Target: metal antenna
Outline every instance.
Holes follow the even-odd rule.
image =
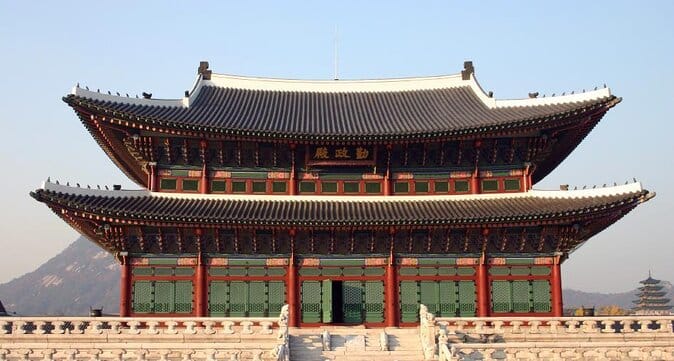
[[[336,24],[335,26],[334,41],[334,74],[333,79],[335,80],[339,80],[338,69],[338,28]]]

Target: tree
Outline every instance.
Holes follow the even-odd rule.
[[[603,306],[599,307],[598,314],[598,315],[605,316],[616,316],[627,315],[628,312],[624,309],[616,305],[606,305],[608,306]]]

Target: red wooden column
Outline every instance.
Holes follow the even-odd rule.
[[[148,165],[149,169],[148,182],[148,187],[150,191],[155,192],[158,190],[157,173],[156,166],[156,162],[149,162]]]
[[[474,170],[470,180],[470,186],[472,194],[480,194],[479,179],[479,167],[478,169],[480,151],[481,145],[481,140],[476,140],[474,143],[475,151]]]
[[[206,140],[200,140],[200,155],[202,159],[203,166],[201,176],[200,187],[199,191],[203,194],[209,193],[209,186],[208,182],[209,180],[207,166],[206,153],[208,144]]]
[[[199,252],[197,262],[194,285],[195,283],[195,317],[208,317],[208,306],[207,308],[208,300],[207,301],[208,296],[206,280],[206,266],[205,261]]]
[[[476,282],[477,294],[477,317],[488,317],[490,309],[490,301],[488,277],[487,260],[484,252],[480,258],[479,263],[477,267],[477,278]]]
[[[554,262],[552,266],[551,279],[551,289],[552,311],[554,317],[562,317],[563,315],[562,287],[561,282],[561,275],[560,258],[561,257],[557,256],[554,258]]]
[[[383,195],[388,196],[392,195],[391,179],[389,178],[391,177],[390,170],[390,166],[391,152],[392,146],[393,145],[389,144],[386,146],[387,152],[387,156],[386,169],[384,179],[383,190]]]
[[[300,314],[299,305],[299,299],[298,284],[297,271],[295,263],[294,250],[294,245],[296,232],[294,228],[289,231],[292,249],[287,271],[287,302],[289,307],[288,326],[291,327],[299,327],[299,312]]]
[[[398,327],[398,296],[397,273],[397,268],[395,264],[395,258],[391,248],[391,250],[385,271],[385,327]]]
[[[297,193],[296,177],[295,170],[296,147],[296,143],[292,143],[290,144],[291,156],[291,167],[290,171],[289,188],[289,195],[296,195]]]
[[[119,313],[120,317],[129,317],[131,313],[131,309],[130,305],[131,301],[131,267],[129,257],[125,255],[124,256],[120,256],[121,264],[120,291],[120,304]]]

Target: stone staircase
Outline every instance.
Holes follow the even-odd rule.
[[[290,358],[294,361],[321,361],[325,360],[338,361],[423,361],[423,354],[417,328],[376,328],[368,329],[361,326],[327,326],[318,328],[290,329]],[[324,342],[324,337],[328,335],[329,342]]]

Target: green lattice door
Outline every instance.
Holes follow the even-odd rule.
[[[549,281],[545,280],[533,280],[532,283],[532,288],[533,308],[534,312],[551,312],[551,302],[550,285]]]
[[[458,281],[459,296],[459,315],[462,317],[470,317],[475,316],[476,302],[475,284],[474,281]]]
[[[266,282],[262,281],[251,281],[248,285],[249,296],[248,297],[249,302],[248,305],[248,317],[266,317],[266,307],[267,299]]]
[[[229,309],[229,283],[225,281],[211,281],[209,289],[209,308],[210,316],[215,317],[223,317],[228,315]]]
[[[179,313],[192,313],[192,302],[193,298],[192,281],[176,281],[174,286],[175,294],[174,312]]]
[[[531,308],[530,301],[530,288],[529,281],[512,281],[512,292],[513,308],[513,312],[520,313],[525,313],[530,312]]]
[[[511,312],[512,308],[511,286],[510,281],[493,281],[491,284],[491,300],[492,308],[493,312],[500,313],[504,313]]]
[[[249,302],[248,297],[249,294],[248,289],[248,283],[241,281],[232,281],[230,284],[230,317],[246,317],[248,302]]]
[[[383,314],[384,310],[384,286],[382,281],[365,281],[365,322],[383,322],[384,318]]]
[[[175,284],[170,281],[156,281],[154,285],[154,313],[169,313],[174,312],[175,294]]]
[[[152,281],[135,281],[133,284],[133,300],[132,305],[134,313],[149,313],[153,311],[153,286]]]
[[[270,281],[268,284],[268,297],[269,301],[268,309],[269,317],[274,317],[280,314],[281,309],[285,302],[285,285],[283,281]]]
[[[303,281],[301,289],[301,300],[302,322],[307,323],[316,323],[321,322],[321,281]]]
[[[439,286],[438,282],[434,281],[419,281],[419,293],[420,303],[427,306],[429,313],[437,316],[439,311],[440,298],[439,297]]]
[[[344,281],[342,286],[343,298],[343,315],[345,323],[362,323],[363,321],[364,302],[363,295],[364,291],[363,282],[359,281]]]
[[[439,312],[441,317],[454,317],[458,316],[458,306],[459,302],[458,295],[458,288],[455,281],[440,281],[439,284],[440,299]]]
[[[329,323],[333,322],[334,317],[333,312],[333,282],[330,280],[323,280],[322,283],[322,292],[321,296],[322,312],[322,323]]]
[[[400,281],[400,296],[401,318],[401,322],[418,322],[419,302],[418,283],[415,281]]]

